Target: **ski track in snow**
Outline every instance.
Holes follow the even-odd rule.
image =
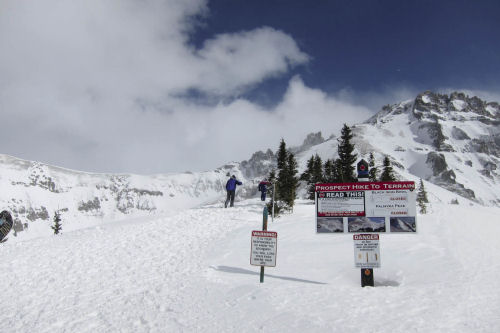
[[[172,216],[114,223],[46,238],[0,244],[0,275],[4,289],[0,303],[2,332],[282,332],[496,332],[500,321],[500,290],[494,285],[500,272],[498,261],[500,246],[496,238],[500,225],[495,220],[500,210],[488,207],[479,212],[466,207],[442,204],[433,206],[434,213],[418,217],[418,235],[381,235],[381,269],[375,269],[375,288],[360,288],[360,270],[354,268],[352,235],[316,234],[314,230],[314,205],[300,202],[293,213],[269,223],[269,230],[278,231],[277,267],[265,269],[265,282],[259,284],[259,267],[249,265],[251,230],[261,230],[263,205],[255,199],[237,203],[235,208],[223,209],[220,204],[182,211]]]

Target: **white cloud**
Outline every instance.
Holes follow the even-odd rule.
[[[222,34],[206,41],[199,50],[188,43],[189,33],[199,26],[194,16],[207,14],[207,2],[200,0],[145,0],[141,1],[123,0],[24,1],[4,0],[0,12],[0,115],[2,126],[0,133],[0,152],[24,158],[87,171],[144,173],[211,169],[229,161],[246,159],[255,151],[269,148],[276,149],[282,136],[291,145],[300,144],[307,133],[320,130],[326,135],[338,132],[344,122],[351,124],[369,118],[371,111],[338,97],[332,97],[319,90],[308,88],[298,76],[292,79],[282,101],[273,109],[266,109],[248,100],[238,99],[211,107],[198,105],[180,96],[191,89],[196,89],[221,100],[239,93],[269,78],[288,73],[292,67],[307,63],[310,57],[301,51],[291,36],[269,27],[257,27],[253,30]]]

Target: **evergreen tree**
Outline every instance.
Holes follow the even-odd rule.
[[[426,214],[427,211],[426,204],[427,203],[429,202],[427,196],[422,179],[420,179],[419,190],[418,188],[417,198],[417,202],[419,206],[421,215],[422,214]]]
[[[59,234],[59,233],[62,229],[60,213],[57,210],[54,215],[53,222],[54,220],[54,225],[50,227],[54,230],[54,234]]]
[[[300,180],[304,181],[308,184],[310,184],[310,179],[313,172],[314,162],[315,160],[314,155],[308,160],[307,164],[306,169],[302,175],[300,176]]]
[[[392,167],[388,156],[385,156],[383,162],[383,170],[380,179],[380,181],[395,181],[396,179],[394,175],[394,172]]]
[[[280,145],[280,149],[278,152],[277,177],[276,188],[276,195],[275,199],[278,201],[284,201],[286,196],[287,188],[287,179],[286,168],[288,157],[288,153],[286,150],[286,146],[283,140]],[[284,147],[284,151],[281,151],[281,147]]]
[[[296,193],[298,185],[298,179],[295,174],[299,173],[297,169],[298,165],[293,153],[288,153],[288,158],[286,168],[286,183],[287,183],[285,196],[284,201],[288,209],[293,210],[294,202],[295,204]]]
[[[330,159],[328,159],[324,164],[324,173],[323,171],[324,177],[324,182],[327,183],[331,183],[335,182],[336,174],[335,176],[336,173],[334,161],[333,161]]]
[[[275,211],[275,215],[279,215],[279,208],[276,207],[275,198],[275,194],[277,193],[274,193],[276,186],[276,180],[277,182],[276,176],[276,172],[274,168],[270,171],[268,178],[268,181],[272,184],[268,189],[268,195],[270,199],[268,203],[267,204],[269,214],[271,214],[273,210],[273,206],[275,206],[274,213]]]
[[[283,138],[282,137],[280,144],[277,154],[277,165],[278,171],[284,169],[287,162],[288,154],[288,152],[286,148],[286,144]]]
[[[311,182],[315,183],[319,183],[323,182],[323,165],[321,157],[317,154],[316,154],[314,159],[312,177]]]
[[[341,169],[339,173],[342,177],[340,182],[355,182],[358,180],[355,176],[355,163],[357,159],[357,154],[354,154],[354,146],[351,142],[353,135],[351,130],[345,123],[341,131],[340,143],[338,146],[338,153],[340,161],[340,167]]]
[[[312,200],[314,199],[315,193],[315,184],[324,182],[323,169],[322,160],[320,156],[317,154],[313,157],[313,165],[312,170],[308,184],[308,198]]]
[[[370,153],[369,158],[369,180],[373,182],[375,182],[378,180],[377,173],[378,175],[378,170],[376,166],[375,165],[375,159],[373,153]]]
[[[338,182],[343,182],[344,176],[343,178],[341,163],[340,159],[336,159],[333,163],[334,167],[334,182],[340,183]]]
[[[276,191],[275,196],[275,215],[277,209],[280,210],[285,209],[292,210],[294,204],[298,183],[297,172],[297,163],[293,154],[287,151],[285,142],[282,138],[277,155],[277,163],[278,171],[275,188]]]

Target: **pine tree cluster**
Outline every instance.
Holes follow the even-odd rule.
[[[357,156],[354,152],[355,147],[351,142],[353,135],[351,130],[345,123],[342,129],[338,147],[339,157],[336,159],[328,159],[323,164],[321,157],[317,154],[311,157],[308,161],[305,172],[301,175],[300,180],[305,181],[308,186],[308,198],[313,200],[315,195],[315,184],[320,183],[356,182],[355,169],[354,163],[356,162]]]
[[[299,180],[307,184],[308,198],[313,200],[315,195],[315,184],[320,183],[342,183],[357,182],[356,167],[357,154],[354,153],[355,147],[352,143],[353,135],[352,131],[348,125],[344,124],[338,146],[338,158],[329,159],[324,162],[318,154],[311,156],[307,163],[306,170],[297,178],[297,163],[294,154],[287,150],[284,139],[281,140],[277,154],[277,170],[273,169],[267,179],[276,186],[270,188],[269,193],[271,199],[267,206],[270,212],[274,205],[275,216],[284,210],[291,211],[294,206]],[[370,152],[369,161],[369,181],[395,181],[396,179],[388,155],[384,159],[382,172],[379,179],[374,155]]]
[[[282,138],[277,155],[277,176],[275,170],[272,170],[268,178],[271,183],[275,184],[274,189],[277,193],[270,192],[271,200],[268,206],[269,210],[271,211],[274,204],[274,211],[276,215],[285,210],[292,212],[295,201],[298,184],[297,169],[298,166],[294,154],[287,150],[285,141]]]
[[[323,164],[320,156],[316,154],[309,159],[304,173],[300,176],[300,180],[305,182],[307,185],[309,199],[314,200],[315,192],[315,184],[320,183],[336,183],[357,182],[357,178],[355,174],[355,163],[358,155],[354,153],[354,146],[351,142],[353,136],[352,131],[345,123],[342,129],[338,147],[338,159],[329,159]],[[373,182],[380,181],[395,181],[396,179],[390,160],[386,155],[384,159],[382,172],[379,178],[379,170],[376,164],[373,152],[369,156],[369,180]]]

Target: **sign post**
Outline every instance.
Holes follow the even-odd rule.
[[[415,183],[411,181],[389,181],[369,182],[369,166],[366,161],[362,160],[357,164],[358,182],[346,183],[328,183],[315,185],[316,219],[316,233],[321,234],[340,234],[353,233],[355,266],[361,269],[361,287],[374,286],[374,279],[373,268],[380,268],[379,233],[398,234],[413,234],[417,233],[416,214],[416,198]]]
[[[362,182],[369,181],[369,164],[362,158],[357,164],[357,168],[358,182]],[[374,287],[374,281],[373,268],[366,267],[365,269],[361,269],[361,287],[370,286]],[[377,250],[378,248],[378,234],[377,236]],[[355,237],[360,235],[354,235]],[[356,249],[356,242],[355,247]]]
[[[264,207],[263,216],[263,224],[262,231],[252,231],[250,264],[252,265],[261,266],[260,271],[260,283],[264,283],[264,266],[272,267],[276,266],[277,238],[277,232],[267,231],[267,227],[268,211],[267,207]]]
[[[357,268],[361,268],[361,287],[370,286],[374,287],[374,281],[373,268],[380,268],[379,234],[353,234],[354,246],[354,253],[355,265]]]

